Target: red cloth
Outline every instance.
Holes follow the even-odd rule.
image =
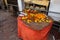
[[[34,30],[31,29],[27,27],[27,25],[22,22],[21,17],[16,18],[18,19],[18,37],[20,37],[24,40],[47,40],[48,33],[50,30],[52,26],[52,23],[50,23],[50,25],[41,30],[38,31]]]

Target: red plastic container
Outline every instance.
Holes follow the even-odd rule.
[[[18,22],[18,37],[23,39],[24,40],[47,40],[48,34],[52,26],[52,21],[49,26],[46,27],[41,30],[38,31],[34,30],[31,29],[27,27],[27,25],[22,22],[21,17],[19,17],[17,18]]]

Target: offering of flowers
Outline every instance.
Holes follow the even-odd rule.
[[[24,23],[32,27],[29,27],[33,29],[39,30],[45,27],[46,26],[47,26],[52,22],[51,18],[46,15],[47,14],[37,12],[35,9],[35,11],[29,10],[26,11],[27,15],[28,16],[23,16],[22,19]]]

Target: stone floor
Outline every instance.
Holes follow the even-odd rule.
[[[17,21],[16,17],[11,16],[11,13],[4,11],[0,10],[0,40],[20,40],[17,36],[17,22],[16,19]]]

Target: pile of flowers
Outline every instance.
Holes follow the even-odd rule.
[[[40,13],[35,10],[34,11],[32,10],[26,10],[24,11],[28,14],[27,15],[22,17],[22,20],[28,23],[34,22],[37,23],[46,22],[50,23],[51,21],[47,15],[43,13]]]

